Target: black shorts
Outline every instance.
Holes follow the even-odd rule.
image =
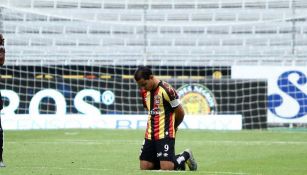
[[[164,139],[156,140],[151,140],[145,139],[143,144],[141,148],[140,159],[141,160],[145,160],[151,162],[152,162],[156,165],[157,164],[161,164],[158,162],[163,161],[173,161],[175,157],[175,139],[171,138],[162,138]]]

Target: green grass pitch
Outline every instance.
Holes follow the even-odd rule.
[[[201,175],[205,174],[222,175],[288,175],[292,174],[299,175],[307,175],[307,131],[258,131],[218,131],[196,130],[181,130],[177,133],[176,148],[176,154],[187,148],[191,148],[199,165],[198,171],[194,172],[173,172],[151,171],[140,171],[138,157],[141,144],[143,140],[144,130],[104,130],[100,129],[84,130],[45,130],[23,131],[5,131],[5,148],[4,159],[7,167],[0,169],[0,175],[105,175],[117,174],[122,175],[159,174],[186,174]]]

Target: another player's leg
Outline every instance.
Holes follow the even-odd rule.
[[[0,168],[5,167],[5,165],[3,161],[3,130],[1,124],[1,117],[0,119]]]

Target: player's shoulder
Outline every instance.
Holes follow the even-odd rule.
[[[177,93],[175,89],[168,83],[164,81],[161,81],[160,85],[170,97],[176,98],[177,97]]]
[[[165,81],[161,81],[161,86],[168,88],[172,87],[170,83],[169,85],[169,83]]]
[[[173,88],[168,82],[162,81],[161,80],[160,86],[165,89],[168,90],[174,89]]]

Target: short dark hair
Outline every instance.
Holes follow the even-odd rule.
[[[134,78],[137,82],[138,81],[141,79],[147,80],[149,79],[152,74],[153,76],[151,69],[148,67],[144,66],[140,66],[135,72],[134,74]]]

